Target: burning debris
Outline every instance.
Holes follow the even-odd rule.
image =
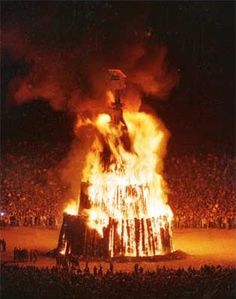
[[[76,203],[66,209],[59,238],[58,249],[61,254],[74,254],[89,257],[147,257],[168,254],[173,250],[171,228],[172,212],[167,203],[166,188],[164,180],[161,174],[162,166],[162,160],[168,136],[168,133],[161,121],[144,112],[130,112],[122,108],[121,97],[122,91],[125,87],[125,74],[120,70],[110,68],[110,89],[108,93],[111,108],[109,113],[99,114],[95,120],[86,120],[83,125],[92,125],[97,131],[96,137],[87,155],[83,172],[80,197]]]

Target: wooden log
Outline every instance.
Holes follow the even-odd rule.
[[[140,220],[136,218],[135,219],[135,243],[136,247],[135,245],[136,249],[135,247],[136,251],[136,256],[139,257],[139,251],[140,235]]]
[[[163,252],[165,252],[165,235],[164,228],[162,227],[160,227],[160,229],[161,243]]]
[[[125,255],[125,251],[124,238],[124,234],[125,226],[124,228],[125,223],[123,219],[122,218],[122,222],[121,226],[122,224],[121,233],[121,247],[120,251],[121,255]]]
[[[148,252],[151,251],[152,251],[152,247],[151,232],[151,222],[149,217],[148,219],[146,219],[147,232],[148,236],[147,235],[148,241]]]
[[[127,250],[129,254],[130,252],[130,226],[128,218],[126,221],[127,236]]]
[[[145,252],[146,251],[145,246],[145,231],[144,224],[144,220],[142,217],[141,222],[141,229],[142,243],[142,251]]]

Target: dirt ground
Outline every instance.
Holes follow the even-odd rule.
[[[212,229],[206,230],[188,229],[174,230],[173,237],[174,246],[175,250],[180,250],[186,253],[187,257],[185,259],[177,260],[170,260],[154,262],[144,262],[138,263],[146,270],[156,269],[157,266],[161,267],[164,266],[173,268],[195,266],[193,267],[198,268],[202,265],[207,264],[230,266],[236,267],[236,230],[222,230]],[[15,227],[16,228],[0,229],[1,238],[5,239],[7,243],[7,251],[1,255],[1,261],[11,261],[13,258],[13,251],[14,247],[21,247],[37,249],[41,252],[46,252],[56,247],[59,231],[39,228]],[[134,262],[119,263],[115,261],[114,268],[117,271],[129,271],[133,270]],[[55,260],[51,258],[40,256],[35,265],[40,266],[51,266],[55,265]],[[92,270],[94,264],[98,265],[100,262],[90,262],[89,264]],[[109,265],[103,261],[103,268],[106,269]],[[84,268],[84,263],[81,261],[81,267]],[[30,265],[30,263],[24,263],[24,265]]]

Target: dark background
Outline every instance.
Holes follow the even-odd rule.
[[[166,101],[153,101],[151,97],[147,97],[143,100],[151,106],[163,120],[172,135],[169,144],[169,154],[181,155],[190,153],[214,151],[233,155],[235,148],[235,43],[235,2],[220,1],[216,2],[112,2],[45,2],[21,2],[1,3],[1,13],[2,25],[11,23],[16,26],[22,23],[32,27],[34,42],[40,44],[43,37],[44,42],[59,44],[62,48],[65,43],[70,43],[80,45],[81,36],[91,37],[92,42],[87,44],[89,48],[94,41],[94,31],[97,35],[95,51],[112,50],[112,40],[122,39],[122,35],[126,30],[135,35],[138,28],[133,28],[133,19],[145,16],[144,21],[147,31],[152,31],[152,37],[155,41],[166,44],[168,48],[168,59],[170,63],[180,74],[180,80]],[[73,137],[73,123],[76,116],[66,111],[54,111],[46,101],[34,101],[20,105],[9,105],[7,101],[7,95],[11,79],[18,74],[25,75],[29,70],[29,64],[23,59],[16,59],[12,57],[7,49],[3,47],[2,51],[1,68],[1,120],[2,148],[7,140],[13,141],[26,140],[39,142],[44,141],[50,142],[54,145],[61,141],[70,144]],[[46,15],[50,20],[47,30],[41,25],[40,18]],[[129,19],[131,24],[128,29]]]

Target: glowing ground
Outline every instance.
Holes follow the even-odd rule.
[[[193,266],[197,268],[205,264],[236,266],[236,230],[223,230],[211,229],[209,230],[185,229],[174,230],[174,246],[176,250],[180,250],[186,253],[187,255],[186,259],[161,261],[155,262],[139,262],[140,265],[146,270],[156,269],[157,265],[175,268],[180,267],[186,267]],[[57,246],[58,230],[53,230],[21,227],[19,228],[1,229],[1,238],[5,239],[7,243],[7,252],[1,255],[1,261],[8,261],[12,260],[14,247],[22,247],[38,249],[39,252],[45,253]],[[119,263],[115,261],[114,266],[115,270],[129,271],[133,270],[134,262]],[[55,260],[41,255],[35,265],[39,266],[51,266],[55,265]],[[89,264],[92,270],[93,264],[97,264],[100,262],[90,262]],[[103,262],[103,266],[104,270],[108,267],[108,263]],[[82,269],[84,265],[82,261],[81,265]],[[24,265],[30,265],[30,263],[24,263]]]

